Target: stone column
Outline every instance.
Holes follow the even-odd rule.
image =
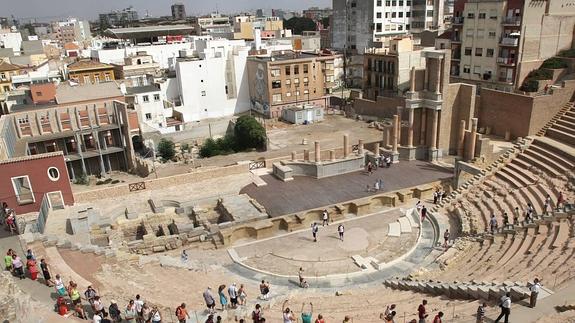
[[[348,157],[349,153],[349,135],[345,134],[343,137],[343,146],[344,144],[343,151],[343,157],[344,159]]]
[[[358,154],[361,155],[364,153],[364,142],[361,138],[358,143]]]
[[[321,156],[320,143],[319,141],[315,141],[315,161],[316,163],[320,163],[321,161]]]
[[[291,153],[291,161],[296,161],[296,153],[297,152],[293,151]]]
[[[398,145],[401,145],[401,139],[402,135],[401,130],[401,113],[402,108],[401,106],[397,106],[398,126],[397,124],[398,130],[397,137]]]
[[[390,127],[386,126],[385,125],[384,132],[384,147],[387,149],[389,149],[391,144],[390,143]]]
[[[409,147],[413,147],[413,142],[414,132],[413,134],[414,128],[414,109],[410,107],[409,112],[408,123],[409,127],[408,129],[407,146]]]
[[[429,80],[428,82],[429,76],[429,67],[426,67],[424,71],[424,91],[429,90]],[[426,64],[427,66],[427,61]]]
[[[374,153],[376,158],[379,157],[380,145],[380,143],[378,142],[375,143]]]
[[[329,153],[330,159],[331,161],[335,161],[336,157],[335,159],[335,152],[334,150],[330,150]]]
[[[437,143],[436,145],[437,139],[437,135],[438,131],[437,127],[438,123],[438,110],[433,110],[432,114],[431,129],[431,134],[430,141],[431,141],[430,145],[430,149],[433,150],[437,149]]]
[[[304,161],[309,161],[309,151],[308,149],[304,149]]]
[[[416,72],[415,66],[413,66],[410,72],[410,90],[411,92],[415,92],[416,90],[416,82],[415,78]]]
[[[458,136],[457,155],[461,157],[462,158],[464,158],[464,150],[465,134],[465,130],[466,124],[465,120],[461,120],[460,123],[459,133]]]
[[[439,59],[436,59],[437,63],[437,71],[435,79],[435,92],[436,94],[440,94],[441,78],[441,63],[442,59],[441,58],[437,58]]]
[[[425,108],[423,108],[421,113],[420,140],[420,145],[425,145],[426,143],[426,139],[427,133],[426,129],[427,123],[427,109]]]
[[[477,134],[478,120],[477,118],[472,118],[471,121],[472,121],[471,128],[471,132],[469,140],[467,155],[467,160],[471,160],[474,158],[475,154],[476,138]]]
[[[393,121],[392,140],[392,152],[393,154],[397,154],[398,152],[398,135],[397,137],[398,131],[398,127],[399,121],[398,123],[399,118],[397,114],[393,116]]]

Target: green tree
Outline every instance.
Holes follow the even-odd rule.
[[[239,150],[243,150],[251,148],[261,149],[265,149],[267,140],[266,136],[266,132],[262,125],[257,121],[254,117],[245,115],[237,119],[234,129],[234,133],[236,148]]]
[[[165,161],[170,160],[174,158],[176,152],[175,149],[175,145],[173,141],[163,138],[162,138],[159,143],[157,149],[158,155],[162,157]]]
[[[321,22],[324,28],[327,29],[330,25],[330,19],[329,17],[325,17],[321,19]]]
[[[199,153],[201,157],[205,158],[214,156],[219,154],[219,148],[215,140],[211,138],[210,138],[205,141],[200,149]]]
[[[303,17],[294,17],[288,20],[284,20],[284,28],[287,29],[291,29],[293,34],[300,35],[305,31],[315,31],[317,26],[316,25],[316,24],[312,19]]]

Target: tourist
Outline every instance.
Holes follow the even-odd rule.
[[[253,310],[251,315],[253,323],[259,323],[263,322],[263,315],[262,310],[260,304],[256,304],[255,307],[255,309]]]
[[[76,303],[74,308],[76,316],[81,319],[86,320],[88,319],[87,313],[85,311],[83,307],[79,302],[77,305]]]
[[[340,223],[341,224],[339,224],[337,229],[340,241],[343,241],[344,237],[344,229],[345,231],[344,225]]]
[[[283,323],[295,323],[295,318],[293,313],[288,306],[287,308],[286,305],[288,301],[288,300],[285,300],[282,305],[282,313]]]
[[[478,307],[476,317],[476,323],[483,323],[485,318],[485,312],[487,305],[484,301],[483,304],[482,302]]]
[[[37,278],[39,270],[38,270],[36,261],[35,260],[35,259],[30,256],[27,256],[27,260],[26,265],[27,270],[30,275],[30,278],[35,281]]]
[[[383,190],[383,180],[381,179],[378,180],[379,186],[379,190]]]
[[[532,223],[533,221],[534,208],[533,207],[531,203],[528,203],[527,205],[526,214],[526,218],[527,222]]]
[[[87,301],[91,304],[93,303],[93,301],[97,295],[97,292],[91,287],[93,286],[88,286],[86,292],[85,290],[84,295]]]
[[[57,311],[59,315],[64,316],[68,316],[68,307],[66,303],[66,301],[63,296],[58,296],[56,304]]]
[[[96,295],[93,299],[91,305],[92,303],[92,308],[95,314],[96,313],[101,314],[105,312],[103,303],[100,297]]]
[[[32,250],[31,249],[27,249],[26,257],[28,260],[29,256],[31,259],[36,260],[36,258]]]
[[[421,212],[421,208],[422,210],[423,205],[420,200],[416,203],[415,208],[419,215]]]
[[[45,283],[48,287],[52,287],[54,284],[55,283],[51,280],[50,269],[49,271],[49,266],[45,260],[45,259],[42,258],[40,261],[40,266],[44,279]]]
[[[382,316],[381,314],[380,317],[382,319],[388,318],[393,311],[395,310],[396,306],[395,304],[392,304],[387,306],[385,311]]]
[[[433,194],[433,204],[437,204],[438,203],[439,193],[439,189],[437,189]]]
[[[111,303],[108,309],[110,316],[113,322],[121,322],[121,313],[117,304],[115,300],[111,300]]]
[[[514,212],[513,210],[514,220],[514,225],[519,225],[519,220],[520,212],[519,207],[515,207]]]
[[[304,311],[306,303],[302,303],[302,307],[301,312],[302,323],[312,323],[313,315],[313,305],[310,301],[310,311],[308,312]],[[316,321],[317,323],[317,320]]]
[[[450,237],[449,229],[446,229],[444,233],[444,248],[448,248],[449,237]]]
[[[244,305],[246,305],[247,294],[245,290],[245,288],[243,284],[240,284],[240,287],[238,291],[239,300],[239,304],[243,306]]]
[[[144,302],[141,298],[139,294],[138,293],[135,297],[134,306],[136,313],[136,322],[141,323],[143,322],[142,315],[142,313]]]
[[[440,311],[434,318],[433,323],[442,323],[442,318],[444,315],[444,313]]]
[[[56,275],[55,284],[55,288],[59,296],[65,296],[67,295],[67,291],[64,285],[64,283],[59,274]]]
[[[102,315],[101,315],[98,313],[94,313],[92,319],[93,323],[101,323],[102,319]]]
[[[341,322],[346,323],[352,322],[351,321],[351,317],[347,315],[343,318],[345,319]]]
[[[367,171],[369,175],[371,175],[373,171],[373,166],[370,160],[367,165]]]
[[[326,322],[323,317],[322,314],[318,314],[318,316],[314,323],[326,323]]]
[[[142,322],[150,322],[151,316],[151,310],[147,303],[144,303],[142,306],[141,316],[142,318]]]
[[[313,222],[311,227],[312,231],[312,235],[315,243],[316,241],[317,243],[317,235],[319,228],[319,227],[316,222]]]
[[[208,288],[204,291],[203,296],[209,313],[213,313],[215,308],[215,300],[212,295],[211,292],[211,287],[206,287]]]
[[[392,160],[390,156],[387,156],[386,159],[386,167],[389,168],[390,168],[391,164],[392,164]]]
[[[226,309],[228,304],[228,301],[226,296],[223,291],[224,291],[226,286],[223,284],[219,286],[218,291],[219,300],[222,307],[222,311]]]
[[[300,267],[298,272],[299,284],[301,288],[308,288],[309,286],[307,282],[303,276],[303,273],[304,271],[302,267]]]
[[[108,313],[104,312],[101,314],[102,318],[101,323],[112,323],[110,319],[107,318],[109,317]]]
[[[6,219],[6,223],[8,227],[11,234],[13,234],[17,233],[16,221],[15,216],[13,211],[11,211]]]
[[[190,318],[190,317],[186,309],[186,305],[187,304],[183,303],[179,306],[178,306],[175,313],[179,323],[185,323],[188,318]]]
[[[544,205],[543,210],[544,215],[549,215],[549,212],[551,208],[551,198],[549,194],[546,197]]]
[[[161,321],[161,315],[157,306],[154,306],[151,312],[150,313],[150,319],[152,323],[160,323]]]
[[[236,283],[232,283],[229,287],[228,290],[228,294],[230,298],[231,307],[234,308],[236,308],[238,304],[238,290],[236,286]]]
[[[270,286],[269,282],[265,282],[263,279],[260,285],[260,289],[261,297],[263,300],[267,300],[269,298],[270,290]]]
[[[182,249],[181,257],[181,261],[184,263],[188,261],[188,256],[185,249],[183,251]]]
[[[503,218],[503,228],[506,228],[509,224],[509,218],[507,213],[505,212],[504,211]]]
[[[391,311],[384,319],[385,322],[388,323],[395,323],[395,321],[394,319],[396,315],[396,311]]]
[[[428,316],[427,312],[426,311],[427,300],[424,299],[420,305],[418,307],[418,315],[419,323],[425,323]]]
[[[13,267],[13,258],[12,256],[14,253],[12,249],[8,249],[6,256],[4,258],[5,265],[5,269],[8,271],[12,271]]]
[[[504,322],[507,323],[509,322],[509,317],[510,313],[511,303],[510,293],[508,291],[501,299],[499,305],[501,309],[501,313],[500,314],[495,321],[495,323],[499,322],[501,318],[505,317]]]
[[[70,281],[68,288],[68,293],[73,304],[76,305],[81,304],[81,296],[79,291],[78,290],[76,282]]]
[[[325,208],[322,213],[322,226],[329,225],[328,220],[329,220],[328,216],[328,212]]]
[[[376,181],[374,185],[374,191],[376,191],[376,192],[380,190],[380,185],[379,181]]]
[[[564,206],[565,201],[562,190],[561,192],[560,190],[557,200],[556,208],[558,212],[562,206]]]
[[[204,323],[215,323],[213,319],[214,314],[213,316],[213,314],[209,314],[205,322],[204,320]]]
[[[537,298],[541,288],[540,280],[537,278],[535,278],[533,283],[530,288],[530,293],[531,291],[530,298],[530,306],[531,308],[535,308],[537,302]]]
[[[135,320],[137,316],[137,312],[136,312],[134,300],[130,300],[124,311],[124,318],[127,322],[131,323],[135,322]]]
[[[424,205],[421,210],[421,219],[422,223],[424,222],[427,216],[427,209]]]
[[[490,223],[490,230],[491,234],[494,234],[497,229],[497,224],[498,226],[497,220],[494,214],[492,214],[490,220],[489,225]]]
[[[21,279],[23,279],[25,278],[24,274],[23,265],[21,258],[14,253],[12,255],[12,264],[13,270],[15,275]]]

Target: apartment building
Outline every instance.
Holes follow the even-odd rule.
[[[283,21],[278,17],[266,17],[244,16],[235,16],[233,21],[234,33],[234,39],[240,39],[251,40],[255,39],[255,29],[259,30],[263,33],[266,32],[274,32],[283,30]]]
[[[121,27],[125,27],[138,20],[138,13],[131,7],[120,10],[112,11],[108,13],[103,13],[99,14],[99,18],[100,26],[101,30],[112,26]]]
[[[186,15],[185,6],[183,3],[176,3],[171,6],[172,19],[177,20],[184,20],[186,19]]]
[[[336,60],[341,59],[341,55],[325,54],[315,54],[303,52],[286,51],[274,52],[268,57],[249,57],[247,63],[251,109],[268,118],[277,118],[281,116],[284,108],[297,106],[306,103],[325,107],[327,98],[335,86],[336,74],[335,68]]]
[[[13,89],[12,78],[15,76],[19,75],[23,72],[22,67],[12,64],[0,60],[0,94],[11,91]]]
[[[51,37],[58,42],[59,45],[62,46],[67,43],[74,43],[72,42],[83,43],[91,39],[90,25],[88,21],[83,21],[76,18],[70,18],[64,21],[57,21],[51,23]]]
[[[411,37],[391,39],[389,48],[382,49],[374,48],[368,50],[364,55],[364,73],[363,88],[364,98],[372,100],[376,100],[378,96],[386,96],[391,97],[402,96],[406,91],[410,89],[410,72],[413,67],[418,69],[425,68],[425,58],[422,56],[423,48],[416,47]]]
[[[455,2],[450,43],[452,52],[451,71],[452,80],[476,84],[479,86],[509,91],[519,87],[529,72],[538,68],[545,59],[555,56],[561,50],[571,48],[575,23],[575,6],[570,5],[570,1],[552,0],[545,2],[538,1],[502,0],[489,1],[471,0],[461,0]]]
[[[86,84],[97,84],[103,82],[109,82],[115,80],[114,71],[114,66],[96,61],[92,60],[80,60],[82,61],[75,62],[67,66],[68,72],[68,78],[72,80],[81,85]]]
[[[115,78],[125,80],[126,85],[130,87],[143,86],[147,86],[153,83],[153,78],[160,75],[160,64],[154,61],[152,55],[148,55],[146,51],[140,51],[124,58],[124,65],[113,64]]]

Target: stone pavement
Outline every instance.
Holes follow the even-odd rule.
[[[357,172],[320,179],[316,179],[309,177],[294,177],[293,181],[283,182],[270,175],[261,177],[267,182],[266,186],[257,187],[252,184],[242,188],[241,193],[246,193],[265,207],[270,216],[278,216],[356,199],[372,195],[401,189],[452,177],[452,172],[446,168],[424,161],[403,161],[388,168],[377,168],[370,176],[365,172]],[[373,187],[378,178],[383,180],[383,189],[378,192],[367,192],[366,185]]]
[[[511,314],[509,318],[511,322],[533,322],[541,318],[545,318],[557,313],[554,306],[575,303],[575,280],[560,289],[556,291],[551,295],[541,300],[538,300],[536,308],[533,309],[528,307],[528,300],[512,306]]]

